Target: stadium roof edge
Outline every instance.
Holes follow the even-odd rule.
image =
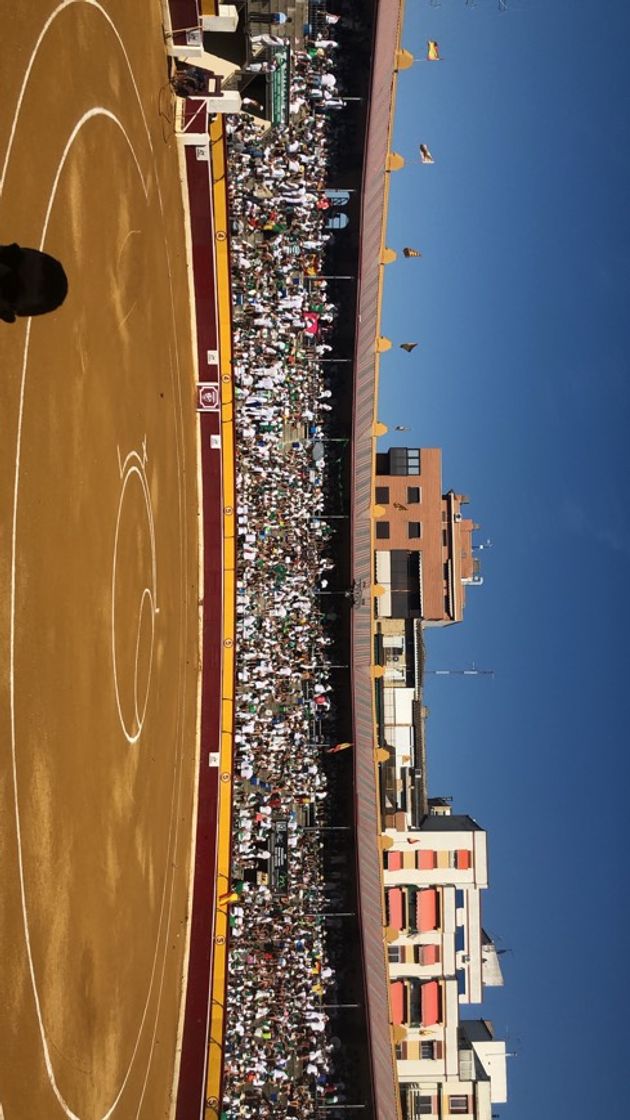
[[[356,328],[354,360],[354,393],[352,443],[351,538],[353,580],[366,590],[361,602],[352,612],[351,654],[358,892],[365,994],[375,1115],[381,1120],[400,1120],[401,1110],[397,1079],[388,982],[378,771],[373,679],[374,631],[372,604],[373,531],[372,504],[375,458],[381,310],[390,171],[404,162],[390,159],[398,70],[409,66],[410,55],[400,49],[405,0],[377,0],[372,66],[362,183]]]

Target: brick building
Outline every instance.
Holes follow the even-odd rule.
[[[461,512],[469,498],[451,490],[444,494],[442,488],[440,449],[416,449],[395,447],[377,455],[374,500],[377,515],[375,525],[375,579],[384,590],[377,602],[377,613],[380,617],[421,618],[425,626],[440,626],[463,620],[467,586],[482,584],[478,559],[474,554],[473,531],[479,527]]]
[[[396,1057],[403,1115],[407,1120],[426,1115],[440,1120],[455,1113],[476,1120],[492,1120],[492,1106],[506,1100],[506,1043],[495,1039],[489,1023],[461,1018],[461,1007],[482,1002],[486,987],[502,986],[503,980],[496,946],[481,925],[481,895],[488,885],[487,833],[470,816],[453,814],[448,804],[438,800],[416,829],[400,831],[397,827],[385,829],[389,845],[384,853],[384,881],[388,927],[388,964],[393,1027],[396,1033]]]

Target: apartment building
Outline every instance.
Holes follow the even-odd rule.
[[[493,1026],[488,1020],[461,1020],[458,1036],[458,1066],[456,1074],[447,1078],[432,1072],[399,1074],[401,1103],[404,1120],[416,1120],[420,1117],[429,1117],[435,1120],[445,1120],[453,1115],[472,1120],[493,1120],[493,1107],[507,1101],[507,1058],[505,1042],[494,1039]],[[430,1061],[431,1042],[419,1042],[421,1057],[414,1062],[404,1063],[418,1069]],[[398,1045],[398,1051],[407,1054],[409,1044],[403,1043]]]
[[[483,1001],[484,988],[503,984],[498,952],[482,925],[480,893],[488,887],[487,834],[470,816],[453,814],[447,802],[439,800],[414,830],[389,827],[385,832],[389,846],[384,853],[384,879],[387,926],[391,1013],[397,1042],[397,1072],[408,1115],[447,1115],[460,1109],[462,1115],[484,1117],[491,1100],[491,1087],[477,1087],[482,1080],[475,1056],[462,1057],[464,1041],[460,1008]],[[505,1052],[501,1042],[497,1053]]]
[[[425,726],[427,711],[422,701],[422,679],[424,648],[420,619],[383,618],[378,621],[376,629],[377,656],[384,669],[383,675],[376,683],[376,702],[379,742],[389,753],[389,760],[381,767],[381,807],[384,825],[404,829],[416,827],[427,812],[426,785]]]
[[[469,500],[465,495],[442,490],[441,450],[437,449],[396,448],[377,454],[374,500],[375,514],[375,579],[382,591],[375,601],[378,618],[422,619],[425,626],[443,626],[463,620],[467,587],[483,583],[473,543],[473,533],[479,527],[462,512]]]

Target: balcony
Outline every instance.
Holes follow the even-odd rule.
[[[418,1120],[422,1117],[437,1116],[438,1097],[417,1085],[401,1085],[401,1107],[403,1120]]]

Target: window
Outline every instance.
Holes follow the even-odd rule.
[[[408,535],[409,539],[417,539],[421,538],[422,532],[422,528],[421,523],[417,522],[408,522]]]
[[[468,1111],[468,1097],[464,1095],[452,1095],[448,1097],[448,1108],[450,1114],[466,1114]]]
[[[420,449],[408,449],[407,454],[407,475],[420,474]]]
[[[400,953],[400,946],[388,946],[388,960],[390,964],[396,964],[400,963],[401,958]]]
[[[415,918],[417,923],[418,932],[429,932],[440,928],[440,896],[438,891],[434,888],[424,888],[417,892],[417,901]],[[427,945],[422,948],[428,948]]]
[[[435,1057],[435,1043],[432,1041],[421,1041],[420,1046],[420,1058],[424,1060],[433,1060]]]
[[[437,865],[437,852],[434,850],[420,849],[417,854],[417,865],[418,869],[434,869]]]
[[[442,544],[444,547],[448,547],[449,541],[449,537],[448,530],[443,530],[442,533]]]
[[[433,1112],[433,1097],[421,1095],[417,1101],[416,1114],[419,1115],[431,1115]]]
[[[390,499],[389,492],[389,487],[381,486],[377,486],[375,489],[375,500],[377,504],[383,505],[387,505]]]
[[[376,520],[376,539],[389,539],[390,535],[390,523],[387,521]]]
[[[391,448],[389,454],[389,474],[396,476],[403,476],[407,475],[407,448]]]
[[[421,502],[422,498],[422,493],[421,488],[417,487],[407,487],[407,504],[417,504]]]
[[[393,476],[401,476],[418,475],[421,473],[420,464],[420,450],[395,447],[390,449],[389,454],[389,474]]]
[[[440,946],[435,944],[429,944],[418,947],[420,951],[418,960],[415,962],[422,965],[432,965],[440,962]]]

